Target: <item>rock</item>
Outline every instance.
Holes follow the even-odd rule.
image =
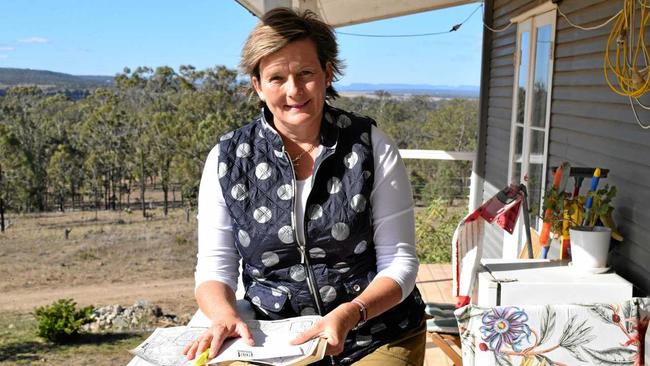
[[[129,323],[125,318],[124,316],[119,315],[117,316],[116,316],[112,323],[112,327],[115,329],[121,330],[128,329],[129,325]]]
[[[84,326],[84,330],[91,332],[119,331],[132,330],[149,330],[159,326],[173,326],[186,324],[191,317],[191,314],[186,314],[179,316],[169,313],[165,313],[161,307],[144,300],[139,300],[129,307],[123,307],[118,304],[102,306],[95,309],[91,317],[92,322]]]
[[[161,317],[163,314],[162,310],[158,305],[154,305],[151,309],[152,314],[157,317]]]
[[[145,308],[146,307],[150,305],[150,302],[146,300],[138,300],[134,303],[133,307]]]

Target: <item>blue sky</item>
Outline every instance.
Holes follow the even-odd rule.
[[[185,1],[157,0],[1,0],[0,9],[0,67],[11,67],[49,70],[80,75],[113,75],[126,67],[170,65],[175,68],[183,64],[190,64],[200,68],[223,65],[233,68],[237,65],[240,48],[257,19],[233,0],[195,0]],[[393,83],[447,85],[478,85],[480,73],[481,28],[482,8],[456,32],[437,36],[406,38],[363,38],[339,35],[340,51],[347,67],[340,84],[361,83]],[[476,3],[462,6],[336,29],[345,32],[380,34],[407,34],[445,31],[468,16],[480,5]]]

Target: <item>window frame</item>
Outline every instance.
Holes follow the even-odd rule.
[[[523,179],[530,171],[532,139],[532,131],[544,131],[543,154],[540,158],[534,160],[542,166],[539,202],[529,202],[529,207],[537,207],[539,211],[531,221],[541,227],[542,223],[541,214],[543,193],[546,188],[546,184],[548,165],[548,155],[554,68],[557,19],[557,6],[549,2],[539,6],[511,19],[517,26],[514,60],[512,111],[510,129],[507,181],[511,183],[518,183],[523,182],[528,189],[529,183]],[[535,65],[537,53],[537,34],[539,27],[551,25],[551,41],[548,64],[547,95],[545,109],[544,128],[532,126],[535,73]],[[518,123],[517,119],[518,113],[520,72],[522,56],[521,51],[522,34],[528,32],[528,59],[526,78],[526,89],[523,124]],[[525,240],[523,236],[523,220],[519,219],[513,235],[505,235],[503,254],[503,258],[517,258]],[[519,178],[514,177],[515,165],[517,127],[523,128],[521,159],[521,169]]]

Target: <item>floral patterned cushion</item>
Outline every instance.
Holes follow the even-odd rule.
[[[464,365],[524,365],[528,366],[543,365],[642,365],[643,359],[644,338],[648,324],[647,310],[650,310],[650,301],[636,298],[619,304],[594,304],[505,306],[486,308],[469,305],[459,309],[455,312],[459,325]]]

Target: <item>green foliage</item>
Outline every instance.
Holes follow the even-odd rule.
[[[611,204],[612,199],[616,196],[617,191],[616,187],[607,184],[602,188],[588,193],[584,196],[572,197],[568,192],[558,192],[554,189],[550,189],[545,193],[543,206],[545,210],[543,220],[551,224],[551,231],[554,233],[561,233],[564,221],[569,220],[569,227],[582,225],[582,218],[579,223],[574,220],[574,214],[576,209],[585,213],[585,203],[588,198],[592,197],[592,206],[589,212],[589,216],[586,220],[588,226],[594,226],[602,216],[607,216],[614,209]]]
[[[543,204],[544,212],[543,221],[551,224],[551,232],[552,232],[558,235],[563,231],[563,223],[565,219],[565,206],[568,211],[567,218],[570,220],[569,225],[571,227],[580,225],[580,222],[574,222],[571,218],[574,213],[574,203],[576,203],[580,210],[583,210],[584,204],[584,199],[572,198],[571,195],[565,192],[558,192],[554,189],[549,189],[545,194]]]
[[[6,95],[0,95],[0,166],[2,170],[0,181],[0,197],[7,208],[13,211],[47,211],[53,209],[77,208],[81,205],[117,210],[137,186],[144,190],[145,183],[154,176],[162,186],[166,213],[169,193],[172,187],[180,187],[185,203],[191,208],[196,207],[196,196],[202,168],[209,151],[216,144],[218,136],[251,121],[258,109],[241,90],[243,82],[237,79],[237,72],[222,66],[198,70],[191,66],[181,66],[178,71],[165,66],[154,69],[146,67],[125,70],[114,78],[114,83],[103,83],[104,87],[95,87],[81,99],[72,100],[62,93],[52,95],[35,86],[16,86],[8,89]],[[140,196],[143,208],[146,203]]]
[[[221,134],[240,127],[252,120],[260,110],[246,92],[246,82],[238,79],[236,71],[220,66],[200,70],[186,64],[177,70],[164,66],[153,69],[148,67],[128,68],[116,75],[112,83],[102,83],[84,92],[83,98],[74,99],[64,93],[53,94],[36,86],[13,86],[0,96],[0,198],[6,210],[24,212],[86,208],[121,210],[123,203],[139,201],[144,214],[147,205],[144,189],[154,180],[163,190],[163,213],[167,212],[168,194],[178,189],[182,194],[183,203],[188,210],[195,210],[201,172],[208,154]],[[454,99],[441,101],[427,96],[395,97],[386,92],[379,92],[373,97],[338,98],[335,104],[339,107],[374,118],[399,148],[459,151],[475,150],[478,104],[477,100]],[[442,197],[450,201],[466,196],[471,167],[468,162],[408,160],[406,164],[418,204]],[[47,74],[52,77],[66,76]]]
[[[458,211],[453,213],[453,209],[446,206],[441,199],[435,199],[423,210],[416,214],[415,218],[416,242],[416,250],[418,257],[422,263],[447,263],[451,261],[451,244],[453,233],[462,218],[462,213]]]
[[[91,316],[93,312],[93,306],[88,306],[83,308],[77,309],[76,304],[72,299],[59,299],[50,305],[35,308],[34,314],[37,320],[37,335],[55,343],[64,343],[75,337],[79,332],[82,326],[91,321]]]
[[[590,217],[587,218],[590,225],[594,225],[598,218],[602,216],[606,215],[613,210],[611,203],[612,199],[616,196],[617,191],[616,186],[607,184],[602,188],[588,193],[587,196],[592,198],[592,207],[590,211]]]
[[[336,99],[335,106],[372,117],[383,131],[392,138],[400,149],[422,149],[456,151],[474,151],[476,147],[476,139],[478,122],[478,101],[467,99],[435,100],[426,96],[415,96],[407,98],[395,98],[384,92],[377,92],[375,98],[361,97]],[[414,196],[419,204],[426,203],[432,199],[443,198],[450,200],[467,196],[471,169],[471,162],[459,161],[407,160],[406,165],[413,189]]]

